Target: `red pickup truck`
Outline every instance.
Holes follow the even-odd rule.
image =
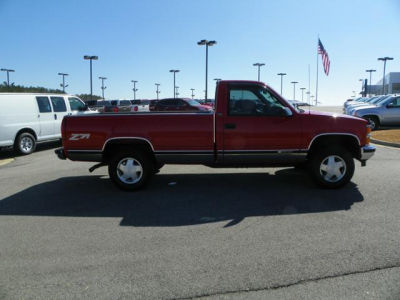
[[[141,188],[165,164],[200,164],[212,167],[279,167],[307,165],[316,184],[328,188],[338,188],[349,182],[354,174],[354,159],[358,159],[363,167],[376,150],[369,143],[370,128],[365,120],[356,117],[311,111],[305,111],[292,106],[271,88],[261,82],[247,81],[221,81],[217,84],[215,111],[183,112],[148,112],[129,114],[100,114],[64,117],[62,124],[62,135],[63,147],[56,150],[57,157],[77,161],[94,161],[99,163],[92,167],[90,171],[100,166],[108,165],[109,176],[118,187],[127,190],[135,190]]]

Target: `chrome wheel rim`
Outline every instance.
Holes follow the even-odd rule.
[[[126,158],[121,159],[117,166],[117,175],[120,181],[121,180],[123,183],[128,184],[134,184],[138,182],[139,182],[143,175],[143,168],[139,161],[135,159],[130,157],[126,157]]]
[[[376,125],[373,119],[369,118],[368,120],[369,124],[370,125],[372,130],[374,129]]]
[[[25,137],[22,138],[20,142],[20,149],[25,153],[27,153],[31,151],[33,147],[33,140],[30,138],[25,136]]]
[[[320,173],[324,180],[328,182],[332,182],[332,183],[340,181],[345,175],[346,173],[346,164],[344,160],[340,157],[336,155],[332,155],[323,159],[320,166]]]

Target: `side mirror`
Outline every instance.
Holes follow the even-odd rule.
[[[81,106],[77,109],[80,111],[87,111],[88,109],[88,105],[86,104],[83,106]]]
[[[283,115],[286,116],[292,116],[293,114],[291,110],[287,107],[283,107],[282,112]]]
[[[390,103],[386,105],[386,108],[393,108],[394,106],[394,104],[392,103]]]

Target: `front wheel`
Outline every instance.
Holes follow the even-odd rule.
[[[133,151],[123,151],[115,155],[111,160],[108,167],[109,175],[112,181],[120,188],[124,190],[132,191],[137,190],[145,186],[145,185],[151,176],[153,172],[152,163],[148,156],[145,153]]]
[[[380,129],[379,128],[379,124],[380,126],[378,118],[374,116],[366,116],[368,117],[363,118],[368,121],[368,122],[371,127],[372,132],[374,130]]]
[[[311,158],[311,162],[310,167],[311,174],[315,182],[320,186],[326,188],[338,188],[343,186],[348,183],[351,179],[354,173],[354,161],[352,156],[350,152],[343,148],[332,148],[330,149],[323,150],[316,154]]]

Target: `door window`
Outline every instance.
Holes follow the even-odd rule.
[[[77,98],[69,97],[68,100],[70,105],[71,111],[79,111],[84,110],[85,106],[85,105],[81,100]]]
[[[63,97],[50,97],[53,107],[54,112],[66,112],[67,110],[65,102]]]
[[[36,97],[36,100],[39,108],[39,112],[41,113],[45,113],[52,112],[51,106],[49,101],[48,97]]]
[[[284,106],[267,90],[261,87],[231,87],[229,95],[229,107],[228,111],[229,115],[253,116],[257,115],[266,116],[282,116]]]
[[[398,97],[394,99],[390,102],[391,107],[400,107],[400,97]]]

